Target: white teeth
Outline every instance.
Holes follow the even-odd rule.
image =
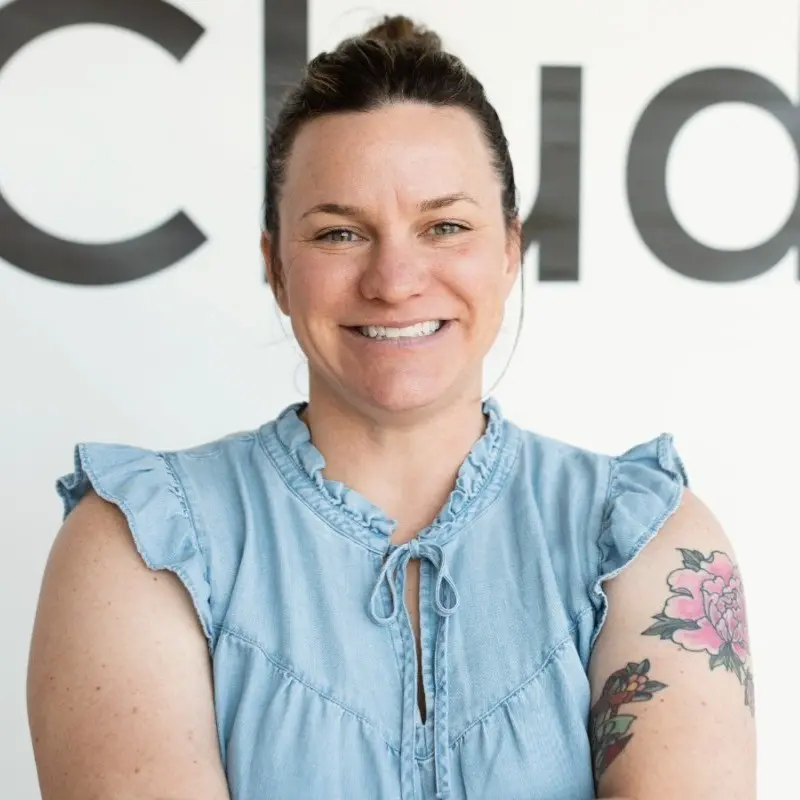
[[[402,328],[398,328],[379,326],[366,326],[358,329],[363,335],[375,339],[388,339],[411,338],[426,336],[430,335],[438,331],[443,322],[437,320],[433,320]]]

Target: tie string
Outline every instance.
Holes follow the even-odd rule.
[[[456,610],[459,604],[458,591],[448,569],[444,550],[437,544],[415,538],[402,545],[390,547],[370,597],[368,612],[377,625],[388,626],[396,620],[403,601],[399,599],[398,582],[404,583],[408,563],[411,558],[427,559],[437,570],[433,604],[436,611],[443,619],[436,641],[435,662],[436,683],[433,714],[436,797],[445,799],[450,797],[450,785],[448,681],[447,637],[448,619]],[[417,689],[416,669],[411,669],[408,665],[416,665],[416,647],[405,668],[403,679],[403,724],[401,754],[401,787],[403,798],[414,797],[415,739],[416,708],[410,698],[416,697]],[[387,585],[392,606],[388,613],[383,613],[380,594],[383,583]]]

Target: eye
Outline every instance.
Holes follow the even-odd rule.
[[[360,237],[354,232],[348,229],[339,228],[337,229],[331,229],[322,233],[315,237],[315,241],[321,241],[331,243],[353,243]]]
[[[465,226],[454,222],[446,221],[444,222],[437,223],[429,229],[433,231],[435,236],[449,236],[469,229]]]

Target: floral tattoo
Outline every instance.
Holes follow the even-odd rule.
[[[619,707],[625,704],[650,700],[656,692],[666,688],[665,684],[649,679],[650,661],[646,659],[639,663],[631,662],[625,667],[614,672],[607,680],[600,696],[591,711],[590,734],[592,743],[594,774],[597,782],[610,764],[615,760],[632,739],[631,727],[637,717],[630,714],[619,714]]]
[[[738,568],[725,553],[714,551],[707,557],[698,551],[679,548],[683,561],[683,567],[672,572],[667,579],[671,594],[665,603],[663,611],[653,617],[655,621],[642,635],[658,635],[663,640],[671,640],[686,650],[709,653],[709,665],[712,670],[721,665],[729,672],[734,673],[744,688],[744,704],[754,713],[754,688],[750,660],[748,631],[742,583]]]

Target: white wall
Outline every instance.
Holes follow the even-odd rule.
[[[139,35],[102,25],[74,27],[45,35],[15,55],[0,73],[0,192],[28,221],[59,237],[97,244],[138,235],[183,209],[209,240],[177,265],[131,283],[82,287],[33,276],[0,258],[0,533],[4,565],[0,596],[5,621],[0,662],[0,796],[19,800],[39,798],[25,715],[25,671],[31,625],[45,558],[61,518],[53,480],[71,469],[71,448],[76,440],[124,441],[161,448],[180,447],[262,423],[305,388],[300,357],[281,326],[261,274],[258,243],[262,182],[262,4],[257,0],[220,3],[186,0],[178,4],[207,29],[181,64]],[[634,228],[625,193],[626,158],[633,128],[644,107],[662,87],[686,73],[714,66],[754,70],[798,98],[798,4],[787,1],[702,0],[521,3],[517,0],[413,2],[312,2],[309,29],[312,53],[363,27],[381,11],[410,13],[436,28],[483,80],[507,128],[526,214],[536,198],[539,180],[539,83],[541,66],[579,66],[583,69],[580,281],[537,283],[537,248],[529,251],[526,334],[498,393],[507,413],[522,425],[589,447],[618,452],[665,429],[673,431],[697,490],[715,510],[733,539],[747,581],[758,703],[760,797],[771,800],[795,783],[791,765],[800,700],[790,684],[800,651],[791,621],[796,564],[800,562],[800,526],[794,504],[800,472],[797,369],[800,334],[798,259],[794,249],[762,277],[740,282],[703,282],[684,277],[657,261]],[[773,236],[793,211],[798,182],[797,158],[787,133],[770,115],[752,107],[728,104],[708,109],[691,120],[677,137],[666,172],[675,215],[692,236],[715,248],[747,248]],[[502,338],[487,373],[496,378],[510,344],[510,333]]]

